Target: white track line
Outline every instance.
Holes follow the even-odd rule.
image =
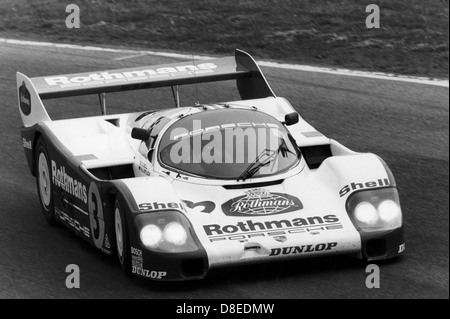
[[[129,59],[134,59],[132,58],[140,57],[148,54],[142,52],[140,53],[138,53],[126,56],[115,58],[112,60],[119,61]]]
[[[337,69],[294,64],[281,63],[262,61],[257,61],[260,66],[293,70],[349,76],[398,81],[447,87],[449,87],[449,80],[435,79],[423,77],[417,77],[393,74],[377,72],[370,72],[336,68]],[[32,41],[0,38],[0,43],[5,43],[19,45],[39,46],[48,47],[89,51],[111,52],[115,53],[129,54],[131,55],[113,59],[118,60],[127,59],[144,55],[151,55],[188,60],[197,59],[211,59],[215,57],[205,56],[193,55],[147,50],[132,50],[107,48],[92,46],[83,46],[79,45]]]
[[[336,69],[331,68],[317,67],[305,65],[287,64],[278,63],[274,62],[266,62],[262,61],[257,63],[261,66],[303,71],[308,72],[324,73],[347,76],[351,76],[369,78],[377,79],[398,81],[422,84],[432,85],[445,87],[449,87],[449,80],[436,79],[423,77],[418,77],[394,74],[390,73],[374,72],[361,71],[345,69],[335,68]]]

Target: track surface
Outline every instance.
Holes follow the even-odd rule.
[[[313,259],[225,270],[212,273],[206,280],[182,283],[155,283],[125,276],[114,258],[104,256],[63,227],[53,228],[47,226],[40,211],[35,181],[28,171],[21,143],[19,129],[21,125],[15,89],[15,72],[20,71],[30,76],[57,74],[172,62],[170,59],[145,56],[116,60],[124,55],[117,53],[71,51],[62,49],[2,44],[0,48],[0,128],[1,132],[0,173],[0,298],[295,298],[449,298],[449,88],[416,84],[266,68],[263,71],[276,94],[287,98],[309,122],[326,135],[357,151],[371,151],[383,157],[394,172],[399,188],[404,216],[407,250],[405,257],[394,261],[379,263],[381,271],[381,289],[366,289],[365,263],[344,257]],[[109,114],[168,106],[172,101],[170,90],[155,92],[138,92],[121,96],[116,94],[108,96]],[[49,113],[54,118],[97,115],[99,110],[97,96],[49,103]],[[230,98],[227,88],[213,86],[207,90],[191,91],[182,95],[182,101],[193,103],[198,98],[202,102],[218,102]],[[69,289],[65,287],[65,266],[75,263],[81,269],[81,289]]]

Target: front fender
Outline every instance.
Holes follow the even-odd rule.
[[[352,153],[343,155],[333,156],[324,160],[322,164],[317,170],[317,177],[330,187],[334,188],[335,194],[347,202],[352,194],[361,191],[385,188],[396,188],[396,183],[392,173],[384,161],[376,155],[369,153]],[[362,249],[358,257],[368,261],[392,258],[398,256],[404,252],[405,243],[404,242],[403,225],[398,228],[392,230],[371,232],[359,231]]]
[[[137,224],[148,217],[159,219],[171,214],[181,214],[186,217],[187,222],[190,224],[189,220],[186,216],[183,204],[168,181],[160,177],[142,177],[112,181],[116,187],[116,191],[120,193],[115,195],[126,203],[126,215],[129,235],[132,264],[132,273],[138,276],[149,279],[158,280],[183,280],[200,279],[205,277],[209,267],[206,252],[193,230],[192,224],[190,227],[190,233],[197,248],[196,250],[181,252],[175,252],[155,251],[147,248],[141,243],[139,231]]]
[[[316,172],[316,176],[324,182],[330,187],[334,188],[340,197],[343,198],[358,190],[385,187],[395,187],[395,181],[390,171],[382,160],[374,154],[370,153],[355,153],[348,155],[333,156],[325,159]]]

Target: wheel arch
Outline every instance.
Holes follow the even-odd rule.
[[[33,147],[33,150],[36,150],[38,141],[42,136],[41,132],[37,131],[36,131],[34,135],[32,147]],[[36,177],[36,156],[32,156],[31,159],[31,163],[30,168],[32,176]]]

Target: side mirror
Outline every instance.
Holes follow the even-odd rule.
[[[299,122],[299,114],[297,112],[293,112],[285,115],[285,119],[284,124],[287,126],[293,125]]]
[[[132,138],[144,141],[146,141],[149,139],[150,135],[149,131],[146,129],[135,127],[134,127],[131,132],[131,136]]]

